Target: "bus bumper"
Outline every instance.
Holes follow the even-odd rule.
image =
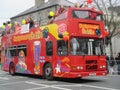
[[[62,76],[65,78],[79,78],[91,76],[106,76],[107,75],[107,71],[98,71],[94,72],[72,72],[66,73]]]

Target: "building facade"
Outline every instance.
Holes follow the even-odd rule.
[[[73,6],[74,4],[71,2],[67,0],[48,0],[46,3],[45,0],[35,0],[35,6],[34,6],[23,12],[11,18],[11,19],[12,22],[16,21],[20,22],[24,19],[29,16],[33,18],[32,19],[38,23],[38,24],[43,25],[47,23],[48,19],[49,12],[52,11],[54,12],[59,9],[60,5],[67,7],[69,6]]]

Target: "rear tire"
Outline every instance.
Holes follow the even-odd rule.
[[[10,63],[9,68],[9,74],[14,75],[15,75],[15,67],[14,63]]]
[[[49,80],[53,80],[53,72],[52,67],[50,63],[49,63],[45,65],[44,72],[45,78]]]

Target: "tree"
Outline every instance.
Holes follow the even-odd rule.
[[[113,37],[118,36],[120,36],[120,25],[119,27],[120,21],[120,17],[118,17],[118,12],[117,14],[118,10],[117,12],[117,7],[119,3],[119,0],[93,0],[93,1],[98,9],[101,11],[103,11],[104,15],[103,16],[105,22],[105,26],[107,27],[109,34],[109,36],[108,36],[110,43],[109,41],[110,48],[110,52],[111,50],[110,55],[113,56],[112,42],[111,42]]]

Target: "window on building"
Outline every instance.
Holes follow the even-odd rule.
[[[48,56],[52,56],[53,54],[53,42],[51,41],[47,41],[46,44],[46,55]]]

